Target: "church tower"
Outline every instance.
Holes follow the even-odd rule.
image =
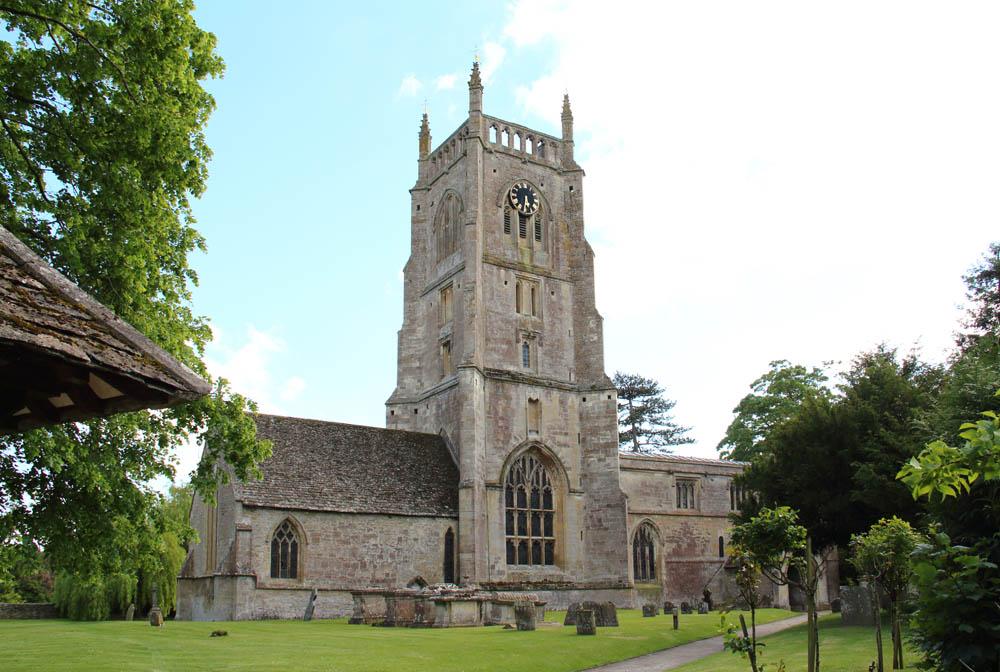
[[[387,427],[443,435],[460,470],[457,577],[484,586],[574,591],[575,599],[613,599],[621,604],[629,585],[626,499],[620,487],[615,390],[604,370],[602,319],[595,306],[592,250],[584,236],[583,171],[574,159],[573,118],[568,97],[563,100],[562,137],[558,138],[483,114],[483,82],[476,62],[469,81],[469,117],[443,143],[432,149],[428,117],[424,113],[419,134],[418,179],[411,192],[411,254],[404,268],[404,317],[399,333],[397,386],[387,403]]]

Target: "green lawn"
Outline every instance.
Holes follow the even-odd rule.
[[[840,614],[833,614],[820,618],[820,667],[823,672],[864,672],[875,658],[874,627],[842,626]],[[765,638],[766,645],[761,662],[769,664],[784,660],[787,672],[799,672],[807,669],[806,654],[806,632],[804,624]],[[675,672],[750,672],[749,661],[729,652],[722,652],[678,668]],[[888,627],[883,627],[884,663],[886,670],[891,670],[891,641]],[[913,650],[907,647],[904,639],[904,661],[908,666],[905,670],[916,670],[915,663],[920,660]]]
[[[537,672],[578,670],[717,635],[719,614],[681,616],[681,630],[673,632],[670,617],[643,618],[638,610],[619,610],[620,628],[600,628],[596,637],[576,636],[575,627],[541,626],[535,632],[520,632],[497,627],[441,629],[386,628],[346,624],[346,620],[324,621],[270,621],[214,623],[170,622],[158,630],[143,622],[0,621],[0,647],[5,672],[25,670],[233,670],[354,671],[407,670],[464,671],[510,669],[529,669]],[[791,617],[791,612],[768,609],[757,613],[761,623]],[[210,638],[210,633],[216,629],[228,630],[228,637]],[[547,620],[562,622],[563,612],[552,612]]]

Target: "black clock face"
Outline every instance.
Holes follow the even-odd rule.
[[[538,195],[530,185],[524,182],[513,184],[510,193],[510,199],[511,203],[516,210],[522,214],[527,215],[532,215],[539,209],[540,199]]]

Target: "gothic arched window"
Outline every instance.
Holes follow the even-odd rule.
[[[633,568],[635,581],[653,581],[656,577],[655,548],[655,535],[651,525],[643,523],[636,532],[633,541]]]
[[[435,224],[435,234],[437,250],[437,261],[441,261],[453,253],[458,249],[460,228],[461,206],[460,199],[453,193],[448,193],[439,208]]]
[[[555,565],[555,523],[554,490],[545,468],[539,459],[532,455],[523,455],[510,466],[505,485],[506,556],[508,565]]]
[[[293,525],[286,519],[277,528],[272,538],[270,550],[271,558],[271,578],[286,578],[293,579],[298,578],[298,570],[300,545]]]

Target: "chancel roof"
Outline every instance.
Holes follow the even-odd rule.
[[[209,393],[210,385],[43,261],[12,234],[0,226],[0,434],[22,431],[43,425],[84,419],[143,408],[159,408]]]
[[[437,435],[271,415],[257,415],[258,436],[273,441],[273,455],[261,465],[264,480],[236,484],[236,498],[248,506],[317,511],[453,517],[458,515],[458,470],[442,437]]]

